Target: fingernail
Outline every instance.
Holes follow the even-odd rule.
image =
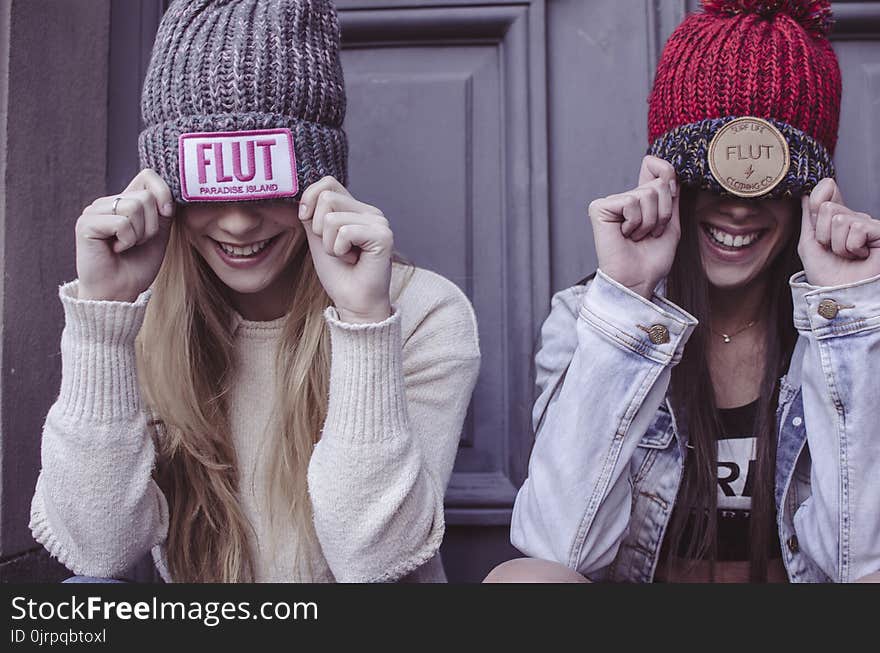
[[[300,219],[304,219],[308,212],[308,206],[300,202],[298,214]]]
[[[675,197],[677,194],[677,184],[675,180],[670,180],[669,183],[670,191],[672,196]]]
[[[173,216],[174,208],[174,204],[169,202],[165,204],[162,208],[162,212],[164,216],[169,217]]]

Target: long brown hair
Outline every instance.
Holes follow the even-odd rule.
[[[695,192],[684,190],[680,203],[682,235],[667,282],[667,297],[696,317],[700,324],[689,340],[679,364],[672,371],[670,396],[680,415],[680,422],[688,434],[689,453],[675,511],[666,539],[668,550],[677,553],[684,545],[687,551],[686,558],[715,560],[717,544],[717,440],[721,427],[707,356],[711,311],[709,299],[709,283],[704,272],[698,247],[699,226],[695,218]],[[768,325],[765,336],[765,363],[754,431],[757,442],[755,477],[753,486],[749,541],[751,581],[766,581],[769,548],[775,533],[774,483],[776,450],[776,411],[779,379],[787,369],[797,337],[792,321],[792,302],[788,282],[791,275],[802,268],[797,252],[796,228],[767,271],[769,282],[762,306]],[[689,516],[694,519],[691,540],[684,542]]]

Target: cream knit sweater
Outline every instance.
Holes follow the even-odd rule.
[[[325,316],[331,332],[332,354],[328,416],[309,465],[308,484],[322,556],[312,566],[321,571],[315,580],[349,582],[408,580],[445,581],[438,551],[444,532],[443,496],[451,474],[463,420],[478,373],[480,356],[476,323],[470,303],[454,284],[433,273],[418,269],[406,280],[406,270],[395,265],[392,277],[392,297],[398,296],[392,317],[377,325],[353,325],[340,322],[331,307]],[[62,379],[60,396],[50,410],[43,429],[42,466],[32,503],[30,525],[34,538],[75,574],[117,578],[150,550],[162,578],[170,582],[163,549],[168,527],[168,505],[151,475],[155,460],[154,442],[137,386],[134,340],[142,323],[151,291],[145,292],[133,303],[78,300],[76,281],[59,288],[66,321],[61,343]],[[290,557],[297,533],[285,534],[271,556],[263,492],[266,459],[273,453],[260,446],[272,407],[275,353],[284,321],[250,322],[236,315],[235,344],[238,366],[229,410],[240,475],[240,499],[257,535],[254,550],[258,582],[290,582]]]

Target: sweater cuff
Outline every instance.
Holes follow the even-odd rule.
[[[324,432],[328,436],[368,442],[375,442],[397,436],[405,429],[408,422],[402,366],[402,346],[400,309],[395,307],[390,317],[380,323],[370,324],[352,324],[340,321],[334,306],[325,310],[325,319],[329,326],[331,337],[331,355],[330,394]]]
[[[125,302],[77,299],[78,281],[73,281],[60,287],[59,293],[64,311],[65,325],[61,340],[62,366],[62,381],[59,401],[63,416],[69,419],[102,422],[117,420],[131,415],[140,409],[140,395],[138,387],[135,348],[135,340],[142,325],[151,291],[147,290],[132,303]]]

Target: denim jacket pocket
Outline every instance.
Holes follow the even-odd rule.
[[[659,451],[667,449],[673,440],[674,430],[672,420],[668,411],[661,407],[657,412],[652,423],[639,442],[632,461],[631,470],[633,470],[632,481],[634,486],[639,484],[649,472]]]

